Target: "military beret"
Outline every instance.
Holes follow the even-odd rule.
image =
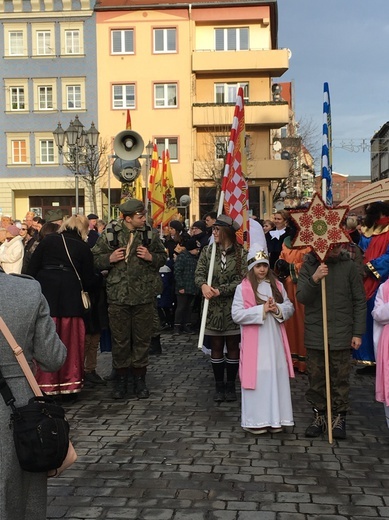
[[[130,199],[122,203],[119,207],[119,209],[123,215],[131,215],[137,213],[145,213],[146,211],[143,202],[137,199]]]
[[[220,214],[222,215],[218,215],[214,225],[218,226],[231,227],[235,232],[239,230],[240,227],[238,223],[234,221],[231,217],[227,216],[228,215]]]
[[[87,215],[88,220],[96,219],[96,221],[99,217],[95,214],[91,213],[92,214]]]
[[[58,209],[54,209],[50,210],[46,213],[45,218],[46,222],[53,222],[64,219],[63,218],[63,213],[61,209],[59,207]]]

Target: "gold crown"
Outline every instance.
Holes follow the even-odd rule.
[[[256,261],[265,260],[267,263],[269,260],[269,258],[266,252],[262,250],[259,250],[254,256],[254,257],[249,260],[248,259],[248,264],[250,264]]]

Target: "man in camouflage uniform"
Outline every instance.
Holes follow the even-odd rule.
[[[95,259],[95,265],[100,271],[109,270],[106,284],[110,327],[112,336],[112,355],[113,367],[116,371],[116,382],[112,398],[119,399],[137,397],[144,400],[150,396],[145,381],[148,362],[148,353],[152,331],[150,324],[153,319],[155,297],[158,292],[159,268],[165,263],[167,256],[162,243],[157,235],[146,224],[146,211],[143,203],[136,199],[130,199],[118,207],[124,218],[111,228],[108,227],[99,238],[92,251]]]

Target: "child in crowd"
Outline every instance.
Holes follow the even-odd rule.
[[[240,376],[242,388],[242,415],[241,424],[243,429],[255,435],[270,432],[274,433],[281,432],[284,426],[294,425],[289,377],[294,377],[293,367],[289,347],[283,322],[292,316],[294,309],[283,286],[275,277],[269,267],[269,258],[266,252],[253,245],[248,255],[248,275],[236,289],[232,307],[232,319],[241,326],[242,337],[240,359]]]
[[[174,269],[175,283],[175,288],[177,300],[177,306],[175,316],[175,329],[174,334],[188,333],[193,334],[191,327],[191,317],[193,300],[198,292],[195,282],[195,272],[197,264],[199,249],[195,238],[191,238],[186,242],[184,250],[177,255]]]

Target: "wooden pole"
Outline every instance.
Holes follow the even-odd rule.
[[[332,431],[332,419],[331,396],[331,384],[330,380],[329,359],[328,334],[327,312],[326,293],[326,288],[325,277],[321,279],[322,303],[323,331],[324,350],[325,368],[326,391],[327,413],[328,443],[333,444]]]

